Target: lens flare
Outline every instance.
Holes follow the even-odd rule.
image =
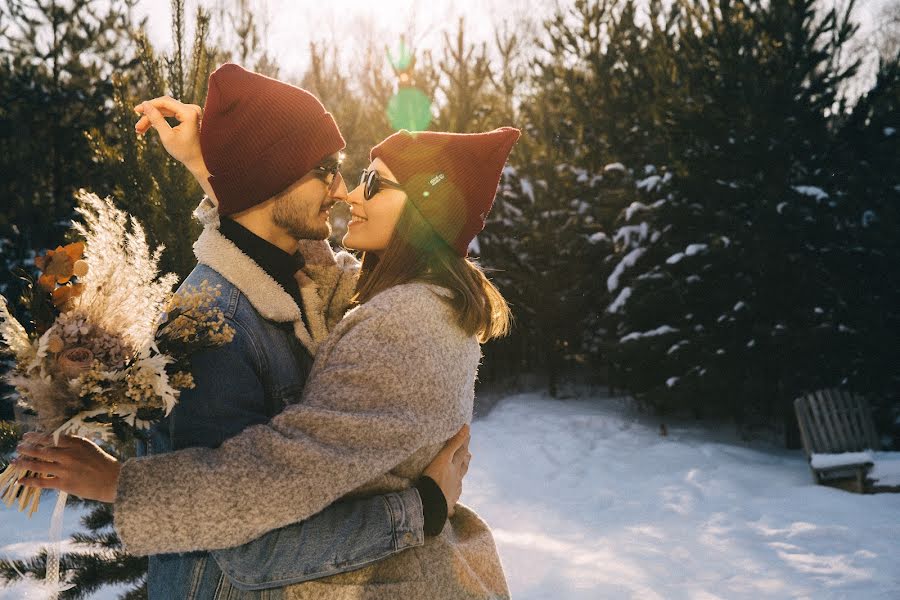
[[[412,131],[421,131],[427,129],[432,119],[431,108],[431,102],[424,92],[416,88],[400,88],[390,100],[387,109],[387,115],[392,128],[396,130],[405,129]]]

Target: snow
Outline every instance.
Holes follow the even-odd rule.
[[[708,249],[708,244],[697,244],[692,244],[687,247],[685,251],[686,256],[693,256],[699,253]]]
[[[552,400],[538,394],[524,394],[503,399],[487,417],[473,424],[470,448],[473,456],[461,499],[490,523],[514,598],[518,600],[593,600],[601,598],[663,600],[783,600],[804,598],[878,600],[900,597],[900,573],[895,562],[900,548],[900,497],[891,494],[861,495],[815,485],[802,452],[738,442],[728,431],[711,432],[691,423],[666,422],[668,436],[659,436],[660,421],[642,416],[626,400],[602,398]]]
[[[708,245],[698,243],[688,245],[684,252],[677,252],[666,259],[666,264],[676,264],[682,260],[686,256],[693,256],[708,249]]]
[[[892,127],[886,127],[883,129],[883,133],[885,137],[889,137],[895,134],[896,133],[896,129]]]
[[[783,214],[783,209],[789,204],[786,202],[781,202],[776,206],[776,210],[778,214]]]
[[[38,512],[30,520],[26,515],[15,510],[0,506],[0,552],[0,560],[19,560],[33,557],[47,545],[50,520],[56,498],[56,492],[44,492]],[[4,584],[0,579],[0,600],[42,600],[49,597],[49,593],[40,586],[40,582],[29,579],[12,584]],[[64,514],[62,552],[85,551],[85,547],[73,543],[69,538],[72,533],[83,530],[79,524],[81,516],[87,513],[86,509],[80,507],[68,506]],[[115,585],[88,596],[88,600],[116,600],[129,586]]]
[[[850,466],[868,463],[873,463],[873,459],[871,451],[865,451],[861,452],[850,452],[831,454],[821,454],[813,453],[810,458],[810,463],[813,468],[822,469]]]
[[[685,346],[689,343],[685,340],[682,340],[672,345],[667,351],[667,355],[670,355],[677,351],[684,346]]]
[[[636,187],[641,190],[652,191],[657,188],[662,178],[658,175],[651,175],[647,177],[636,182]]]
[[[747,306],[745,302],[743,301],[738,301],[734,306],[732,311],[737,312],[741,310]]]
[[[867,210],[863,212],[861,219],[861,223],[863,227],[869,227],[877,218],[876,213],[871,210]]]
[[[603,168],[603,172],[615,172],[626,173],[626,167],[620,162],[615,162],[605,165]]]
[[[618,244],[622,244],[626,247],[630,247],[647,239],[649,232],[649,225],[646,221],[636,225],[626,225],[619,228],[614,235],[614,241]],[[636,236],[637,240],[633,240]]]
[[[613,272],[609,277],[607,281],[608,291],[613,292],[618,288],[619,280],[625,269],[633,266],[636,262],[644,253],[646,249],[640,248],[636,248],[623,257],[623,258],[617,265]]]
[[[630,297],[632,293],[632,287],[624,287],[614,301],[611,303],[607,309],[608,312],[613,313],[618,313],[625,304]]]
[[[893,486],[900,486],[900,452],[874,452],[874,468],[869,472],[869,477],[877,481],[878,485]]]
[[[588,241],[592,244],[600,243],[600,242],[608,240],[607,235],[603,232],[595,232],[589,236]]]
[[[532,183],[526,178],[520,178],[520,186],[523,194],[525,194],[529,198],[532,203],[535,201],[534,191]]]
[[[792,188],[800,194],[812,197],[818,202],[829,197],[829,196],[825,191],[818,187],[815,186],[799,185],[797,186],[792,186]]]
[[[674,387],[677,382],[680,378],[678,377],[671,377],[666,380],[666,386],[670,388]]]
[[[879,486],[900,486],[900,452],[881,452],[869,450],[859,452],[849,452],[829,454],[821,454],[813,453],[810,459],[811,466],[817,469],[825,469],[856,466],[863,464],[875,464],[868,474],[868,478],[875,480]]]
[[[633,216],[636,212],[641,211],[647,210],[650,208],[645,204],[638,201],[634,201],[626,208],[625,213],[625,221],[630,221]]]
[[[640,413],[629,400],[584,392],[585,397],[556,400],[535,393],[504,396],[487,416],[473,423],[470,447],[473,457],[460,500],[490,524],[515,600],[595,600],[601,598],[649,600],[781,600],[811,598],[818,600],[886,600],[900,597],[900,576],[895,559],[900,551],[900,497],[893,494],[860,495],[814,484],[803,452],[738,441],[729,428],[666,420],[667,436],[659,435],[661,421]],[[30,556],[47,533],[52,496],[48,496],[33,520],[5,508],[0,513],[0,556]],[[26,600],[26,586],[0,589],[1,600]],[[121,588],[90,595],[87,600],[113,600]],[[65,524],[70,533],[80,511],[68,509]]]
[[[678,330],[667,325],[663,325],[653,330],[642,332],[632,332],[620,338],[620,343],[623,343],[647,337],[652,337],[669,334],[670,333],[676,333]]]
[[[654,174],[639,180],[635,182],[637,189],[649,192],[656,190],[663,184],[667,183],[671,180],[672,176],[670,172],[667,172],[662,176]]]

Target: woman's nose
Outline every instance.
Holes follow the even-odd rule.
[[[347,202],[352,205],[361,205],[363,202],[363,187],[359,185],[351,191],[347,192],[343,200]],[[344,189],[347,190],[346,186]]]

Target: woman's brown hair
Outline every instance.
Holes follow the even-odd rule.
[[[362,268],[353,302],[364,303],[380,292],[394,286],[414,281],[421,281],[441,286],[452,292],[453,297],[445,299],[458,313],[460,327],[470,335],[477,335],[481,343],[508,334],[512,316],[509,307],[497,288],[489,281],[482,270],[474,261],[460,256],[437,235],[411,202],[406,201],[390,242],[380,257],[368,252],[363,255]]]

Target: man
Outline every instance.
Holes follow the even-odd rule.
[[[197,354],[193,361],[194,389],[184,391],[172,415],[154,429],[147,452],[155,454],[197,446],[216,447],[245,428],[264,423],[300,398],[317,346],[342,315],[354,288],[356,261],[346,252],[335,256],[328,245],[328,209],[348,194],[339,170],[344,141],[332,117],[311,93],[226,63],[210,76],[202,127],[198,129],[200,109],[165,97],[142,103],[136,110],[142,116],[135,128],[140,135],[155,127],[166,150],[193,172],[209,196],[196,213],[206,227],[194,246],[198,264],[181,286],[198,286],[204,281],[221,289],[217,304],[236,333],[231,343]],[[303,522],[272,531],[266,516],[246,507],[247,518],[261,537],[237,548],[151,556],[148,577],[150,599],[280,598],[283,586],[352,570],[423,543],[425,534],[439,534],[450,509],[457,501],[468,462],[468,432],[466,427],[448,443],[413,489],[394,494],[337,502]],[[116,519],[116,527],[129,552],[152,555],[155,549],[129,546],[129,529],[139,526]],[[109,483],[83,476],[77,485],[102,486]],[[40,457],[36,439],[20,454]],[[189,495],[191,481],[172,482]],[[174,129],[164,120],[167,115],[181,121]],[[297,251],[299,240],[305,240],[302,253]],[[85,487],[83,496],[98,497]],[[88,443],[69,438],[65,443]]]

